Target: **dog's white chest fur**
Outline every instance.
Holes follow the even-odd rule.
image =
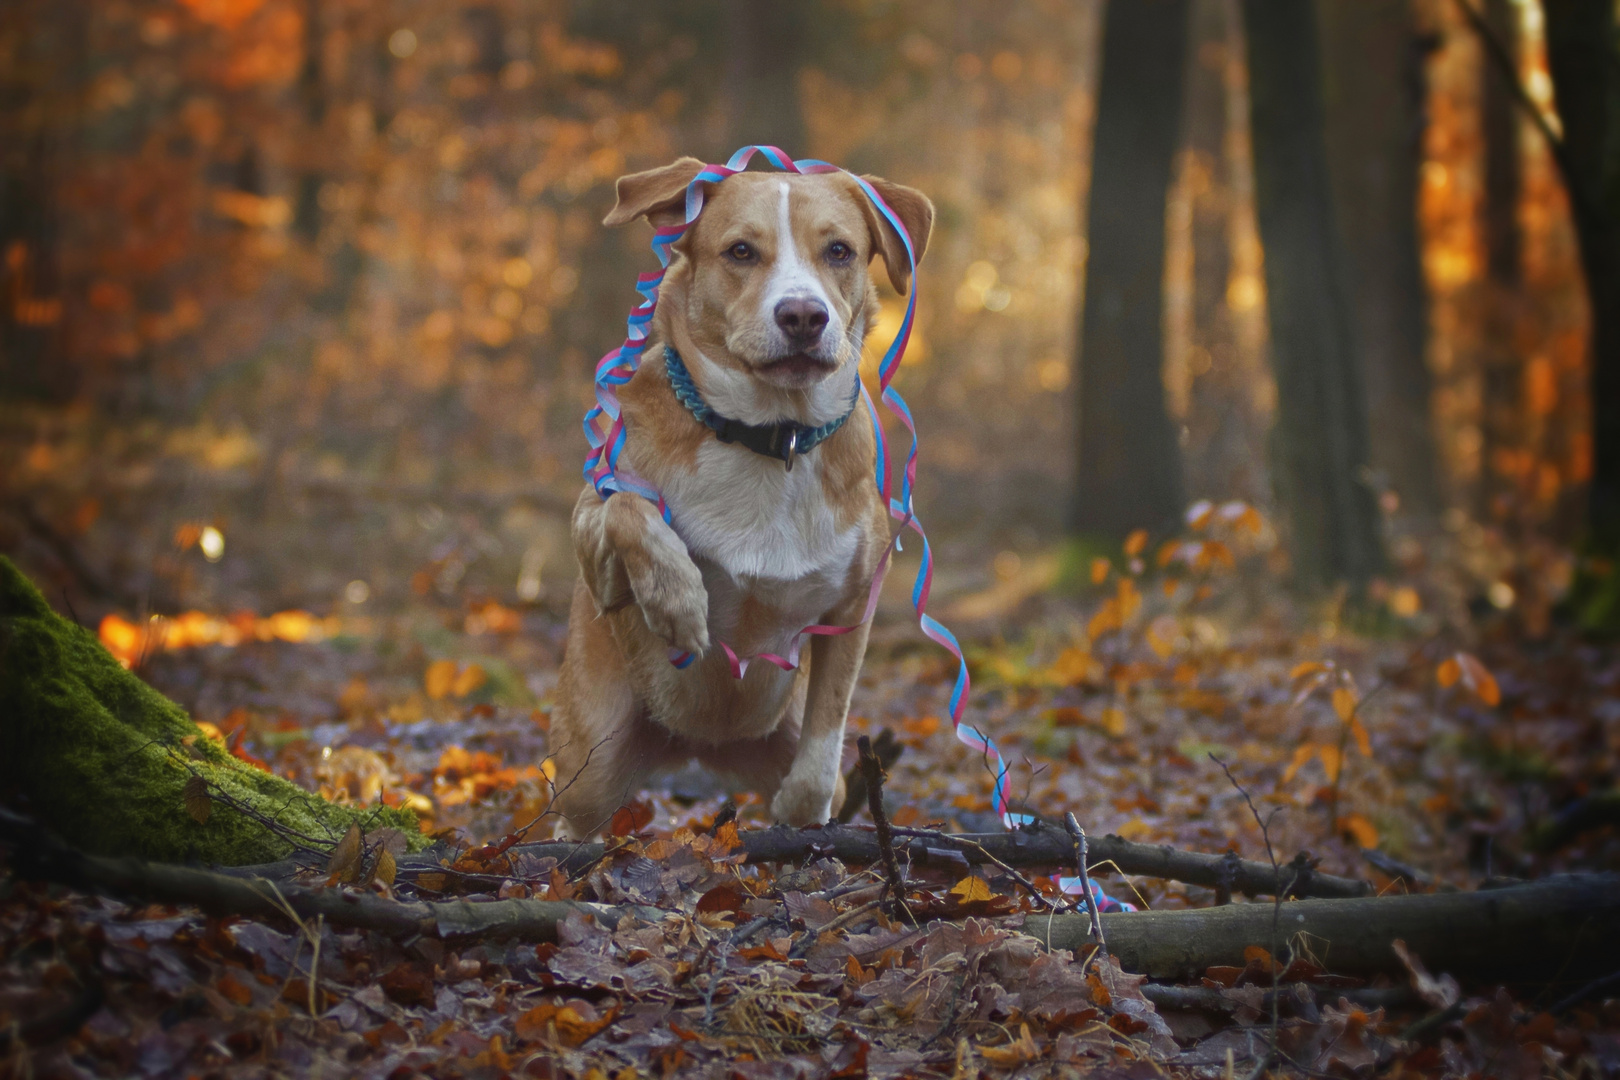
[[[779,462],[739,447],[710,441],[700,447],[695,468],[668,479],[663,493],[672,513],[674,527],[694,557],[712,562],[737,581],[746,578],[790,582],[826,575],[839,580],[856,553],[861,534],[855,525],[839,530],[833,508],[826,502],[819,473],[820,463],[813,454],[798,459],[790,472]]]

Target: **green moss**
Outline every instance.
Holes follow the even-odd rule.
[[[230,797],[308,837],[337,839],[355,821],[366,827],[398,826],[416,841],[416,818],[406,810],[349,808],[331,803],[289,782],[241,762],[204,736],[182,709],[120,666],[92,633],[57,615],[10,561],[0,556],[0,790],[25,796],[27,809],[70,843],[92,853],[234,865],[276,860],[292,852],[291,843],[257,821],[217,800],[205,825],[186,813],[182,790],[194,770]]]

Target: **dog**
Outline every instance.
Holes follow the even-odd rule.
[[[743,172],[708,186],[703,211],[675,244],[653,317],[643,362],[619,394],[627,438],[619,463],[663,494],[670,521],[646,497],[618,490],[604,500],[587,484],[572,514],[571,537],[580,568],[551,722],[560,834],[580,838],[597,833],[655,771],[693,758],[764,796],[774,821],[797,826],[826,822],[845,797],[841,761],[848,708],[870,629],[811,638],[795,671],[758,661],[736,679],[721,641],[742,657],[788,653],[795,638],[811,624],[847,626],[863,621],[874,575],[889,544],[888,511],[874,483],[875,436],[856,408],[862,346],[880,306],[869,263],[881,257],[893,288],[905,295],[913,269],[902,239],[849,175]],[[620,177],[607,227],[645,219],[657,228],[685,222],[685,191],[704,165],[684,157],[667,166]],[[933,205],[921,191],[865,176],[903,224],[920,261],[933,225]],[[697,658],[682,669],[670,662],[672,648]],[[826,434],[807,452],[812,432]]]

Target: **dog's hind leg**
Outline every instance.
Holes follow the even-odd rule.
[[[650,772],[667,763],[676,749],[671,734],[646,719],[644,706],[633,695],[622,657],[614,643],[605,620],[598,619],[584,582],[576,585],[567,652],[561,671],[551,721],[550,738],[557,791],[554,808],[562,819],[560,834],[579,840],[603,829],[615,810],[635,798]]]
[[[696,756],[704,766],[736,782],[739,787],[760,793],[768,806],[788,776],[798,754],[808,679],[800,676],[777,727],[764,738],[735,740],[718,745],[695,747]]]

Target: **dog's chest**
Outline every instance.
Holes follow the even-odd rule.
[[[798,460],[790,472],[781,462],[732,446],[710,441],[699,450],[696,468],[669,479],[663,492],[677,531],[695,558],[710,562],[736,580],[757,579],[789,589],[796,583],[829,582],[840,586],[859,546],[859,529],[854,523],[840,527],[838,509],[828,502],[819,473],[820,461],[812,455]]]

